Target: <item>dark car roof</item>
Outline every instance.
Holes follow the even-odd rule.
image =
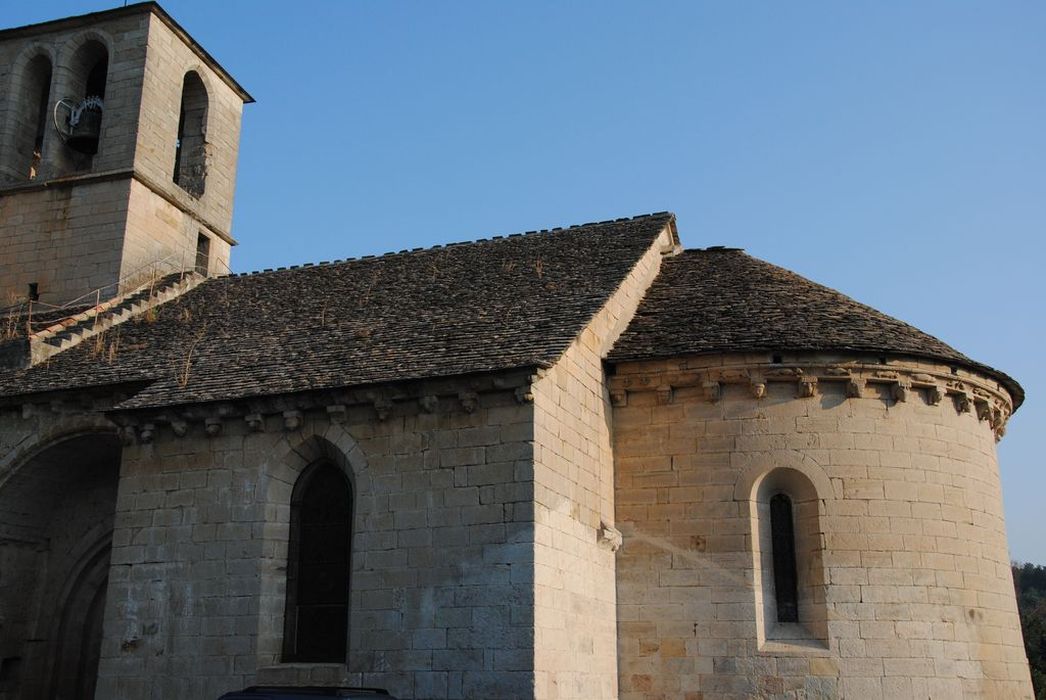
[[[336,687],[322,686],[251,686],[242,690],[223,694],[218,700],[313,700],[317,698],[340,698],[344,700],[395,700],[386,690],[373,688]]]

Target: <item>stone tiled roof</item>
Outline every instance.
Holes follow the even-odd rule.
[[[1009,390],[1018,406],[1023,399],[1023,390],[1012,377],[972,360],[938,339],[829,288],[751,256],[738,249],[714,248],[686,251],[663,262],[661,273],[642,301],[631,324],[612,349],[608,359],[613,362],[729,352],[816,351],[839,351],[898,355],[939,360],[977,369],[999,380]]]
[[[51,358],[45,364],[0,375],[0,397],[92,386],[141,385],[122,406],[147,407],[221,400],[430,377],[450,376],[515,368],[551,366],[616,289],[674,216],[664,213],[347,261],[208,280],[181,297]]]

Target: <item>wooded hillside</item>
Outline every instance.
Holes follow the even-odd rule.
[[[1046,700],[1046,566],[1037,566],[1029,563],[1021,564],[1015,563],[1012,568],[1026,650],[1031,668],[1032,679],[1037,700]]]

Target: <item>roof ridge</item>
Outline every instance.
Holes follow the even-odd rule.
[[[493,235],[488,237],[433,245],[428,247],[419,247],[339,259],[303,263],[294,265],[225,274],[212,276],[212,279],[241,278],[273,273],[294,271],[306,268],[326,267],[368,260],[377,260],[402,255],[427,252],[469,245],[533,236],[545,235],[558,232],[575,230],[589,227],[631,222],[659,217],[667,217],[674,218],[674,213],[669,211],[659,211],[626,217],[553,228],[505,234]]]

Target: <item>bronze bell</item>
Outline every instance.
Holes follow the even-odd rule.
[[[102,111],[95,109],[85,109],[80,115],[78,122],[71,127],[66,142],[69,147],[79,152],[92,155],[97,153],[100,136],[102,117]]]

